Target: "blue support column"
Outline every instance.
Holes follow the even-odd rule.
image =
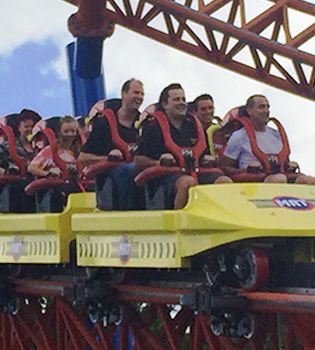
[[[68,68],[69,72],[73,112],[74,116],[87,115],[90,108],[98,101],[105,98],[104,76],[102,70],[102,60],[103,38],[77,38],[75,42],[68,44],[66,48],[68,60]]]

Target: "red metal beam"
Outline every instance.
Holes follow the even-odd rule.
[[[252,292],[248,293],[240,293],[246,297],[250,303],[249,305],[250,309],[256,311],[260,312],[273,313],[289,313],[304,314],[315,315],[315,294],[309,294],[287,293],[286,292],[280,293],[274,292]]]
[[[307,28],[302,32],[297,35],[290,41],[290,45],[293,47],[297,47],[296,48],[300,46],[315,36],[315,22],[314,24]]]
[[[315,101],[315,86],[313,77],[315,73],[315,56],[313,51],[306,52],[298,49],[300,45],[304,44],[315,37],[314,24],[298,33],[292,39],[290,31],[289,10],[295,10],[315,17],[315,5],[299,0],[269,0],[275,3],[250,21],[246,22],[245,13],[245,2],[232,0],[198,0],[198,12],[193,7],[193,1],[189,0],[183,5],[167,0],[103,0],[104,4],[102,15],[107,20],[119,24],[146,36],[200,58],[257,80]],[[220,9],[231,2],[231,7],[227,22],[214,18],[214,12]],[[264,29],[273,24],[277,28],[269,39],[259,35]],[[245,48],[249,50],[253,57],[253,63],[249,62],[245,55],[240,55]],[[239,7],[241,15],[242,29],[236,25],[236,14]],[[286,43],[280,42],[278,34],[281,26],[285,33]],[[164,28],[152,22],[159,16],[164,20]],[[78,6],[79,0],[64,0]],[[216,37],[215,32],[223,33],[223,39]],[[230,39],[234,39],[235,44],[229,49]],[[204,35],[195,29],[196,25],[204,31]],[[281,57],[290,60],[281,64]],[[188,41],[184,39],[184,34],[192,39]],[[150,11],[145,11],[146,5],[151,7]],[[85,0],[79,1],[82,7]]]
[[[191,305],[182,305],[181,310],[174,311],[169,305],[181,302],[195,291],[190,288],[174,288],[122,285],[114,286],[119,292],[119,299],[122,310],[122,318],[119,328],[120,333],[119,349],[124,350],[128,348],[128,329],[132,332],[134,342],[136,350],[160,350],[165,349],[180,350],[184,341],[188,350],[200,350],[206,348],[212,350],[252,350],[263,349],[268,343],[270,349],[280,350],[279,334],[277,314],[281,314],[286,321],[281,326],[286,329],[285,350],[296,349],[315,349],[315,334],[313,330],[313,325],[315,321],[315,295],[312,290],[303,291],[298,289],[284,292],[254,292],[242,293],[249,301],[249,309],[255,316],[256,331],[250,340],[241,338],[233,340],[223,336],[215,336],[210,330],[211,314],[194,314]],[[19,311],[17,315],[0,314],[0,347],[4,350],[26,350],[81,349],[114,350],[113,334],[115,329],[114,325],[105,327],[101,324],[97,324],[92,327],[87,327],[87,321],[88,317],[84,309],[78,309],[78,303],[75,308],[58,297],[50,297],[44,312],[38,301],[36,288],[30,288],[31,280],[13,280],[13,286],[17,292],[25,293],[28,288],[31,295],[27,296],[28,303],[21,302]],[[62,286],[62,282],[51,282],[51,287],[47,281],[40,290],[45,295],[55,296]],[[142,308],[135,306],[143,303],[147,304]],[[63,287],[68,289],[70,283],[66,282]],[[35,279],[34,286],[39,283]],[[158,323],[160,327],[153,327]]]

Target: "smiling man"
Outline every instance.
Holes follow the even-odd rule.
[[[144,94],[143,85],[141,81],[134,79],[130,79],[123,84],[121,94],[121,103],[116,106],[112,111],[117,122],[117,126],[112,125],[109,121],[102,113],[98,113],[93,120],[92,127],[92,131],[79,156],[79,161],[85,166],[110,158],[118,160],[125,160],[121,149],[114,145],[111,128],[116,127],[120,139],[127,144],[131,153],[137,143],[138,131],[135,127],[134,123],[139,117],[139,108],[143,102]],[[135,198],[137,191],[136,185],[134,183],[135,169],[134,164],[129,162],[122,165],[111,171],[101,179],[101,174],[98,178],[97,184],[101,187],[107,176],[111,177],[114,183],[118,197],[118,209],[123,210],[129,210],[135,208]],[[98,204],[98,209],[104,209],[101,200]],[[105,102],[104,109],[109,108]]]
[[[139,118],[139,109],[143,101],[144,95],[143,85],[141,81],[134,79],[130,79],[123,84],[121,94],[121,103],[112,108],[118,122],[118,133],[123,140],[129,144],[133,145],[137,142],[138,132],[133,123]],[[80,155],[79,160],[85,165],[93,164],[101,160],[104,160],[104,156],[114,156],[118,158],[122,158],[122,154],[120,150],[116,149],[112,141],[108,121],[99,113],[93,118],[92,131]],[[108,108],[105,101],[103,108]]]
[[[207,94],[204,94],[199,96],[193,101],[194,111],[194,112],[196,116],[200,121],[205,131],[206,130],[212,125],[212,123],[214,116],[215,107],[214,106],[214,101],[211,95]]]
[[[278,131],[267,126],[269,119],[269,113],[270,106],[266,97],[262,95],[253,95],[247,99],[246,106],[246,112],[254,127],[256,135],[256,140],[259,148],[266,154],[278,154],[282,148],[282,144],[280,135]],[[230,175],[245,173],[248,167],[261,167],[259,160],[253,155],[248,136],[244,128],[243,128],[233,133],[229,140],[226,148],[224,152],[224,156],[221,162],[224,171]],[[265,178],[265,182],[286,182],[286,177],[282,174],[271,174]]]
[[[279,131],[267,126],[270,115],[270,104],[266,97],[262,95],[253,95],[247,99],[246,106],[246,113],[250,120],[255,131],[257,147],[267,155],[273,156],[276,162],[276,156],[282,149],[283,145]],[[258,172],[262,170],[262,165],[259,159],[254,156],[246,130],[243,128],[234,132],[230,138],[224,152],[224,156],[221,161],[221,165],[226,174],[231,175],[246,173],[248,167],[252,168],[256,168]],[[286,183],[288,178],[285,173],[278,172],[266,176],[263,182]],[[295,183],[315,184],[315,178],[301,174],[295,178]],[[294,162],[291,162],[287,159],[286,166],[287,168],[298,165]],[[280,163],[275,163],[275,166]]]
[[[180,84],[173,83],[162,90],[159,100],[159,111],[163,112],[169,124],[169,132],[161,129],[164,129],[154,114],[148,124],[144,129],[138,147],[134,161],[138,169],[143,169],[151,166],[164,165],[172,166],[177,164],[176,154],[172,154],[168,149],[166,144],[172,142],[181,148],[181,152],[191,149],[203,138],[205,147],[199,159],[194,159],[194,165],[199,166],[205,164],[209,155],[209,150],[205,139],[205,135],[202,128],[199,134],[193,116],[186,111],[188,109],[185,96],[185,92]],[[174,208],[177,209],[183,208],[186,204],[188,199],[188,189],[196,184],[193,177],[185,173],[175,174],[157,180],[162,184],[166,186],[166,191],[170,198],[174,198]],[[229,178],[225,177],[221,172],[217,172],[203,178],[199,177],[199,183],[205,183],[232,182]],[[197,119],[196,123],[200,123]]]

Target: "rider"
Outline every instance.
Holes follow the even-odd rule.
[[[116,108],[112,108],[105,109],[105,115],[108,110],[114,113],[115,120],[117,125],[119,137],[123,142],[128,144],[129,153],[132,154],[137,142],[138,132],[134,125],[139,116],[139,109],[143,101],[144,95],[143,83],[135,79],[130,79],[123,84],[121,94],[121,101]],[[110,124],[109,120],[100,112],[93,118],[92,125],[92,131],[79,157],[79,161],[85,166],[91,165],[107,159],[126,160],[121,149],[114,145],[111,127],[117,127]],[[137,207],[136,198],[138,189],[134,183],[135,167],[131,161],[123,164],[112,170],[103,177],[104,182],[106,176],[111,178],[117,191],[118,199],[118,208],[121,210],[129,210]],[[104,209],[99,202],[97,205],[99,209]]]
[[[75,118],[70,116],[66,116],[61,118],[59,124],[59,131],[57,137],[57,152],[60,158],[67,163],[67,166],[71,169],[75,169],[76,160],[79,154],[80,150],[80,140],[78,130],[78,124]],[[27,170],[34,175],[40,177],[45,177],[49,175],[57,176],[61,176],[61,169],[54,163],[53,156],[53,151],[50,145],[48,145],[41,150],[31,162]]]
[[[33,126],[41,119],[40,115],[31,110],[23,109],[19,114],[11,115],[6,117],[6,124],[12,127],[15,137],[15,146],[16,152],[19,157],[24,163],[25,169],[35,156],[37,151],[30,140]],[[35,198],[32,196],[27,196],[24,191],[25,186],[32,181],[33,177],[30,173],[26,173],[20,180],[9,186],[10,197],[8,201],[9,205],[9,211],[27,213],[35,211]],[[19,175],[21,170],[19,167],[10,156],[9,139],[0,145],[0,174],[11,175]]]
[[[247,117],[249,118],[255,131],[257,145],[261,151],[268,155],[277,155],[282,149],[283,145],[280,133],[276,130],[268,126],[270,105],[266,97],[262,95],[253,95],[247,99],[245,108]],[[221,161],[221,165],[226,174],[230,175],[234,175],[246,173],[249,167],[258,171],[263,171],[262,165],[259,159],[254,156],[246,130],[243,128],[234,132],[230,138],[225,149],[223,157]],[[273,174],[270,174],[265,177],[264,182],[287,183],[287,176],[280,170],[280,164],[275,164],[274,168],[279,168],[275,170]],[[295,183],[315,184],[315,178],[300,174],[295,178]],[[296,162],[290,162],[287,158],[286,167],[296,167]]]
[[[77,158],[79,154],[81,142],[78,130],[78,124],[75,118],[70,116],[66,116],[59,119],[59,123],[56,134],[57,142],[56,144],[49,144],[42,149],[31,162],[28,168],[28,171],[39,178],[47,178],[51,181],[62,180],[56,187],[50,188],[49,186],[37,191],[37,211],[42,211],[61,212],[65,206],[68,194],[73,192],[77,192],[80,188],[80,187],[77,181]],[[66,181],[62,177],[66,171],[69,171],[69,175],[73,181]],[[46,199],[44,199],[49,197],[49,206]],[[66,168],[62,169],[63,163]],[[60,160],[56,160],[58,156]]]
[[[199,140],[198,138],[206,138],[204,133],[198,134],[196,125],[191,117],[187,112],[187,105],[185,97],[185,92],[180,84],[173,83],[162,90],[159,100],[159,110],[163,112],[169,124],[170,136],[177,146],[192,148]],[[155,113],[148,120],[147,124],[144,128],[138,147],[134,161],[138,169],[143,169],[148,167],[167,164],[170,165],[176,165],[176,161],[175,156],[168,151],[165,145],[165,141],[161,127],[159,123],[154,117]],[[188,192],[189,188],[195,185],[195,179],[190,175],[183,173],[169,176],[167,176],[163,181],[171,195],[175,196],[174,205],[175,209],[183,208],[186,204],[188,199]],[[220,173],[213,174],[206,177],[205,183],[231,182],[231,180]],[[197,162],[204,164],[208,162],[209,152],[204,139],[205,145],[204,151],[200,158]]]
[[[36,154],[36,150],[33,146],[30,137],[32,134],[32,130],[36,122],[37,122],[41,119],[40,115],[35,112],[31,110],[24,109],[14,117],[14,123],[12,123],[13,129],[15,136],[15,145],[17,154],[24,160],[26,167]],[[17,165],[12,162],[9,157],[9,146],[7,142],[0,145],[0,174],[8,173],[12,174],[20,172]]]
[[[208,94],[203,94],[199,96],[194,99],[193,104],[193,108],[195,116],[199,119],[202,125],[204,130],[206,130],[211,126],[213,121],[215,108],[214,105],[214,101],[212,96]]]

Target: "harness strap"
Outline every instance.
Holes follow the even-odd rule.
[[[50,128],[44,128],[40,127],[40,131],[47,137],[48,143],[51,148],[53,161],[61,170],[61,175],[62,179],[66,180],[70,178],[70,173],[67,167],[67,165],[65,161],[59,156],[58,151],[58,147],[56,137],[54,131]]]
[[[170,124],[167,118],[163,112],[157,111],[153,115],[159,124],[161,129],[165,147],[170,153],[174,155],[177,160],[180,167],[185,169],[186,164],[183,152],[186,150],[192,151],[195,162],[198,164],[199,158],[202,154],[206,148],[206,141],[204,133],[202,126],[200,122],[194,115],[190,114],[190,117],[194,123],[196,129],[197,143],[192,147],[181,147],[177,145],[174,141],[171,136],[170,128]]]
[[[249,139],[252,151],[255,157],[259,159],[263,166],[267,174],[273,172],[272,165],[268,158],[268,154],[264,153],[259,147],[257,143],[256,134],[255,130],[251,121],[247,118],[242,117],[238,117],[237,119],[245,129]],[[277,127],[281,138],[282,146],[282,150],[277,154],[273,154],[277,157],[280,167],[280,172],[285,172],[285,164],[289,156],[290,152],[289,145],[285,130],[282,125],[278,120],[274,118],[270,118],[270,121],[273,121]]]
[[[132,161],[132,156],[129,150],[129,145],[123,140],[119,134],[118,129],[118,123],[116,117],[114,113],[111,109],[107,108],[107,109],[103,111],[102,115],[106,118],[109,124],[112,140],[113,143],[115,147],[121,151],[125,159],[125,161],[130,162]]]
[[[20,156],[18,154],[16,150],[16,144],[15,140],[14,133],[11,127],[6,125],[1,125],[0,123],[0,128],[5,135],[7,139],[9,148],[9,154],[10,158],[14,164],[15,163],[18,166],[19,170],[20,176],[25,176],[26,172],[26,167],[24,162]]]

